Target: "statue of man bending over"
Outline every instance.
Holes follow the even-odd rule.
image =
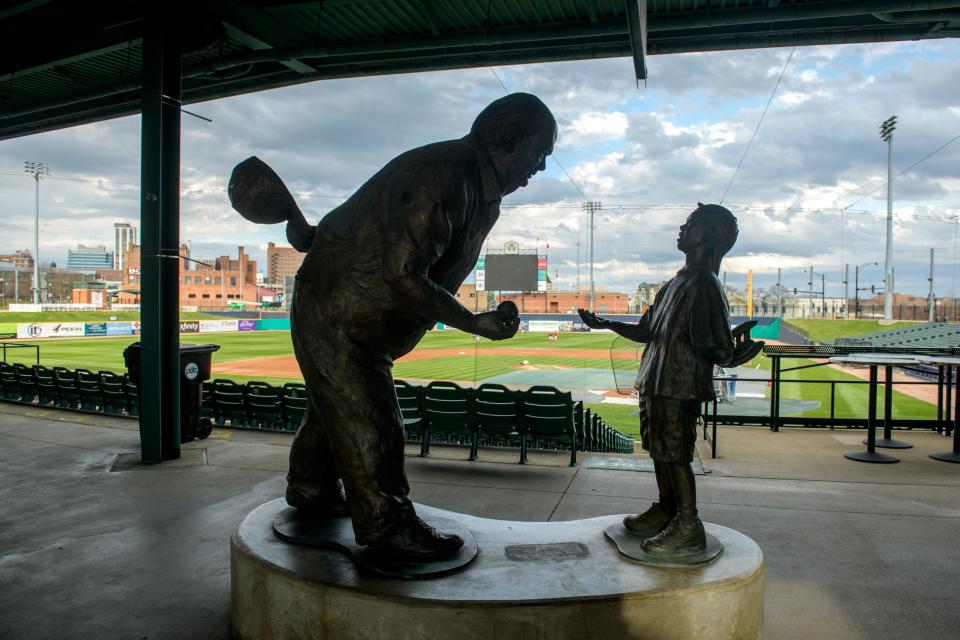
[[[257,188],[258,166],[239,164],[230,183],[233,206],[254,222],[288,221],[287,236],[296,249],[308,252],[299,271],[291,311],[291,330],[295,354],[305,381],[310,403],[291,450],[286,501],[299,511],[313,515],[351,515],[356,541],[393,559],[431,560],[451,555],[464,543],[457,535],[438,532],[415,514],[404,469],[404,428],[391,373],[394,360],[411,351],[436,322],[498,341],[514,336],[519,324],[515,305],[503,304],[495,311],[473,314],[453,296],[477,262],[484,241],[498,217],[501,198],[523,186],[544,166],[556,140],[557,125],[548,108],[534,95],[516,93],[494,101],[479,114],[466,137],[419,147],[392,160],[314,227],[308,224],[287,191],[283,197],[256,199],[275,187]],[[258,211],[279,210],[270,215]]]
[[[737,221],[730,211],[720,206],[699,204],[680,228],[677,246],[686,256],[684,267],[660,289],[654,301],[636,325],[606,320],[584,309],[578,310],[582,320],[591,328],[611,330],[632,341],[646,343],[636,383],[639,394],[642,445],[654,462],[659,498],[646,512],[626,517],[623,523],[629,531],[645,538],[642,547],[645,552],[658,556],[679,556],[703,552],[706,548],[705,530],[697,512],[695,478],[692,467],[697,421],[702,403],[714,399],[713,371],[715,365],[734,366],[747,361],[759,352],[764,343],[749,341],[749,330],[755,323],[751,321],[737,327],[731,333],[727,300],[717,276],[722,258],[734,246],[738,233]]]

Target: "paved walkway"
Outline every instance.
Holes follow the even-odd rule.
[[[136,421],[0,404],[0,639],[11,640],[46,638],[149,639],[229,638],[229,536],[238,522],[253,508],[282,494],[291,435],[237,430],[216,430],[209,440],[186,444],[180,461],[151,466],[139,465]],[[721,427],[719,460],[702,457],[710,473],[697,477],[701,514],[707,520],[742,531],[760,543],[767,561],[765,638],[773,639],[953,639],[960,624],[956,590],[960,556],[956,533],[960,527],[960,466],[932,461],[925,453],[949,448],[948,440],[929,432],[898,432],[898,436],[916,443],[915,449],[896,452],[903,462],[893,465],[866,465],[843,459],[843,451],[861,449],[862,432]],[[565,520],[639,511],[657,496],[652,473],[566,467],[564,454],[532,454],[530,466],[519,466],[515,452],[482,448],[479,462],[467,463],[464,447],[434,447],[430,458],[406,457],[412,494],[418,502],[484,517],[533,521]]]

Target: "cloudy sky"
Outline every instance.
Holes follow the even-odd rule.
[[[724,264],[729,284],[743,288],[749,268],[758,287],[771,286],[782,267],[784,286],[806,288],[808,267],[826,275],[827,295],[841,295],[842,264],[881,263],[866,268],[860,284],[879,284],[882,278],[886,221],[886,146],[878,137],[879,123],[894,113],[900,119],[893,143],[895,175],[960,134],[960,41],[943,40],[918,43],[795,48],[773,101],[745,158],[745,150],[791,50],[781,49],[652,57],[647,86],[636,87],[629,59],[540,64],[480,69],[322,82],[189,106],[214,122],[183,116],[181,238],[191,242],[195,257],[235,254],[240,244],[262,262],[267,242],[284,243],[283,228],[251,225],[230,209],[224,192],[234,164],[254,153],[274,167],[292,189],[310,219],[319,219],[397,153],[425,143],[462,136],[480,109],[504,93],[496,75],[510,91],[527,91],[542,97],[561,124],[554,161],[525,188],[508,197],[487,246],[495,250],[511,239],[548,253],[550,276],[562,290],[588,279],[589,219],[580,208],[585,198],[602,202],[594,233],[595,282],[614,290],[631,290],[641,281],[660,281],[672,275],[682,262],[675,245],[677,229],[697,201],[722,202],[739,216],[741,237]],[[110,244],[113,221],[138,222],[139,118],[130,117],[0,143],[0,253],[32,247],[33,181],[23,173],[23,160],[48,162],[53,176],[41,181],[41,262],[66,263],[66,251],[77,244]],[[960,215],[960,144],[957,140],[894,181],[896,291],[926,294],[930,247],[936,250],[935,286],[939,296],[958,292],[956,216]]]

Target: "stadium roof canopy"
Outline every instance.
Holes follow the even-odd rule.
[[[331,0],[308,2],[276,0],[196,0],[183,4],[177,23],[183,45],[182,100],[188,103],[322,79],[546,61],[633,56],[638,79],[646,75],[645,55],[782,46],[895,41],[950,37],[960,35],[960,0]],[[144,7],[155,0],[23,0],[0,4],[0,140],[140,111]]]

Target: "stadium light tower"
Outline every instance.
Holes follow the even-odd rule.
[[[41,175],[50,175],[49,167],[46,163],[30,161],[25,161],[24,166],[24,171],[29,174],[33,174],[35,181],[35,206],[34,247],[33,304],[40,304],[39,260],[39,184]]]
[[[590,262],[589,279],[589,311],[594,312],[595,285],[594,278],[594,214],[602,208],[601,202],[597,201],[587,201],[582,206],[583,210],[590,212],[590,235],[589,258]]]
[[[896,127],[897,118],[895,114],[883,122],[880,128],[880,138],[888,144],[887,212],[886,245],[884,278],[885,284],[884,309],[884,320],[892,320],[893,280],[892,242],[893,218],[892,203],[893,199],[892,182],[892,155],[893,133]]]

